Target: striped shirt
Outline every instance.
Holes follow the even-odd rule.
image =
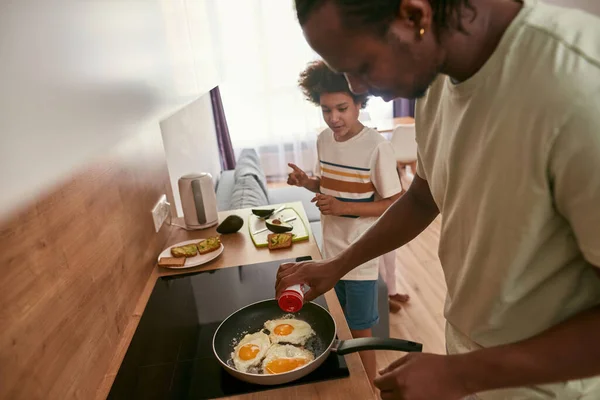
[[[343,202],[372,202],[393,196],[401,192],[401,187],[396,168],[396,159],[390,143],[374,129],[365,127],[359,134],[344,143],[335,141],[333,132],[328,128],[319,135],[317,146],[319,161],[315,172],[321,179],[321,194],[330,195]],[[322,215],[323,243],[324,256],[328,258],[336,255],[346,248],[371,226],[378,219],[374,217],[359,217],[350,215],[338,216]],[[378,280],[378,260],[374,259],[364,264],[345,275],[344,280]]]

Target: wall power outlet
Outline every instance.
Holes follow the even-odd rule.
[[[170,205],[167,200],[166,195],[163,194],[152,210],[152,215],[154,223],[155,231],[158,232],[165,221],[169,215],[170,211]]]

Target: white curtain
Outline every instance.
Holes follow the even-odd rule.
[[[293,0],[209,0],[209,10],[218,63],[222,77],[220,88],[232,142],[236,152],[248,147],[257,149],[267,176],[275,179],[288,174],[287,162],[293,162],[311,173],[316,162],[315,140],[319,132],[325,125],[319,108],[306,101],[297,85],[299,74],[309,61],[318,59],[318,55],[312,51],[305,40],[295,15]],[[392,117],[392,105],[377,99],[371,99],[370,104],[363,114],[363,120],[388,118]]]

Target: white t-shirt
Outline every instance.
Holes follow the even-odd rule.
[[[427,180],[442,217],[439,253],[448,289],[445,316],[448,322],[447,343],[450,354],[521,341],[539,334],[574,315],[600,304],[600,281],[594,268],[600,266],[600,19],[580,11],[564,9],[526,0],[524,7],[505,33],[494,54],[472,78],[455,86],[447,76],[440,76],[417,105],[416,127],[419,156],[417,174]],[[506,390],[479,395],[483,399],[493,399],[600,398],[600,377],[534,388]]]
[[[401,186],[396,167],[396,159],[390,142],[372,128],[365,127],[359,134],[345,142],[336,142],[332,130],[328,128],[320,134],[317,141],[318,163],[315,174],[321,177],[320,190],[322,194],[334,196],[339,200],[351,202],[371,202],[391,197],[401,192]],[[374,217],[338,216],[321,215],[324,257],[329,258],[338,254],[363,234],[378,219]],[[345,280],[378,280],[378,259],[374,259],[354,269],[341,279]]]

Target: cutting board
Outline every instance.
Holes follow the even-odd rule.
[[[294,236],[292,241],[295,242],[306,240],[309,238],[308,230],[304,221],[296,210],[291,207],[286,207],[275,215],[272,215],[269,219],[276,219],[284,220],[291,217],[296,217],[295,220],[288,222],[293,228],[291,232]],[[267,240],[267,236],[273,232],[268,230],[255,235],[254,232],[255,232],[266,227],[265,220],[259,218],[253,214],[250,214],[248,221],[249,232],[255,246],[259,248],[268,246]]]

